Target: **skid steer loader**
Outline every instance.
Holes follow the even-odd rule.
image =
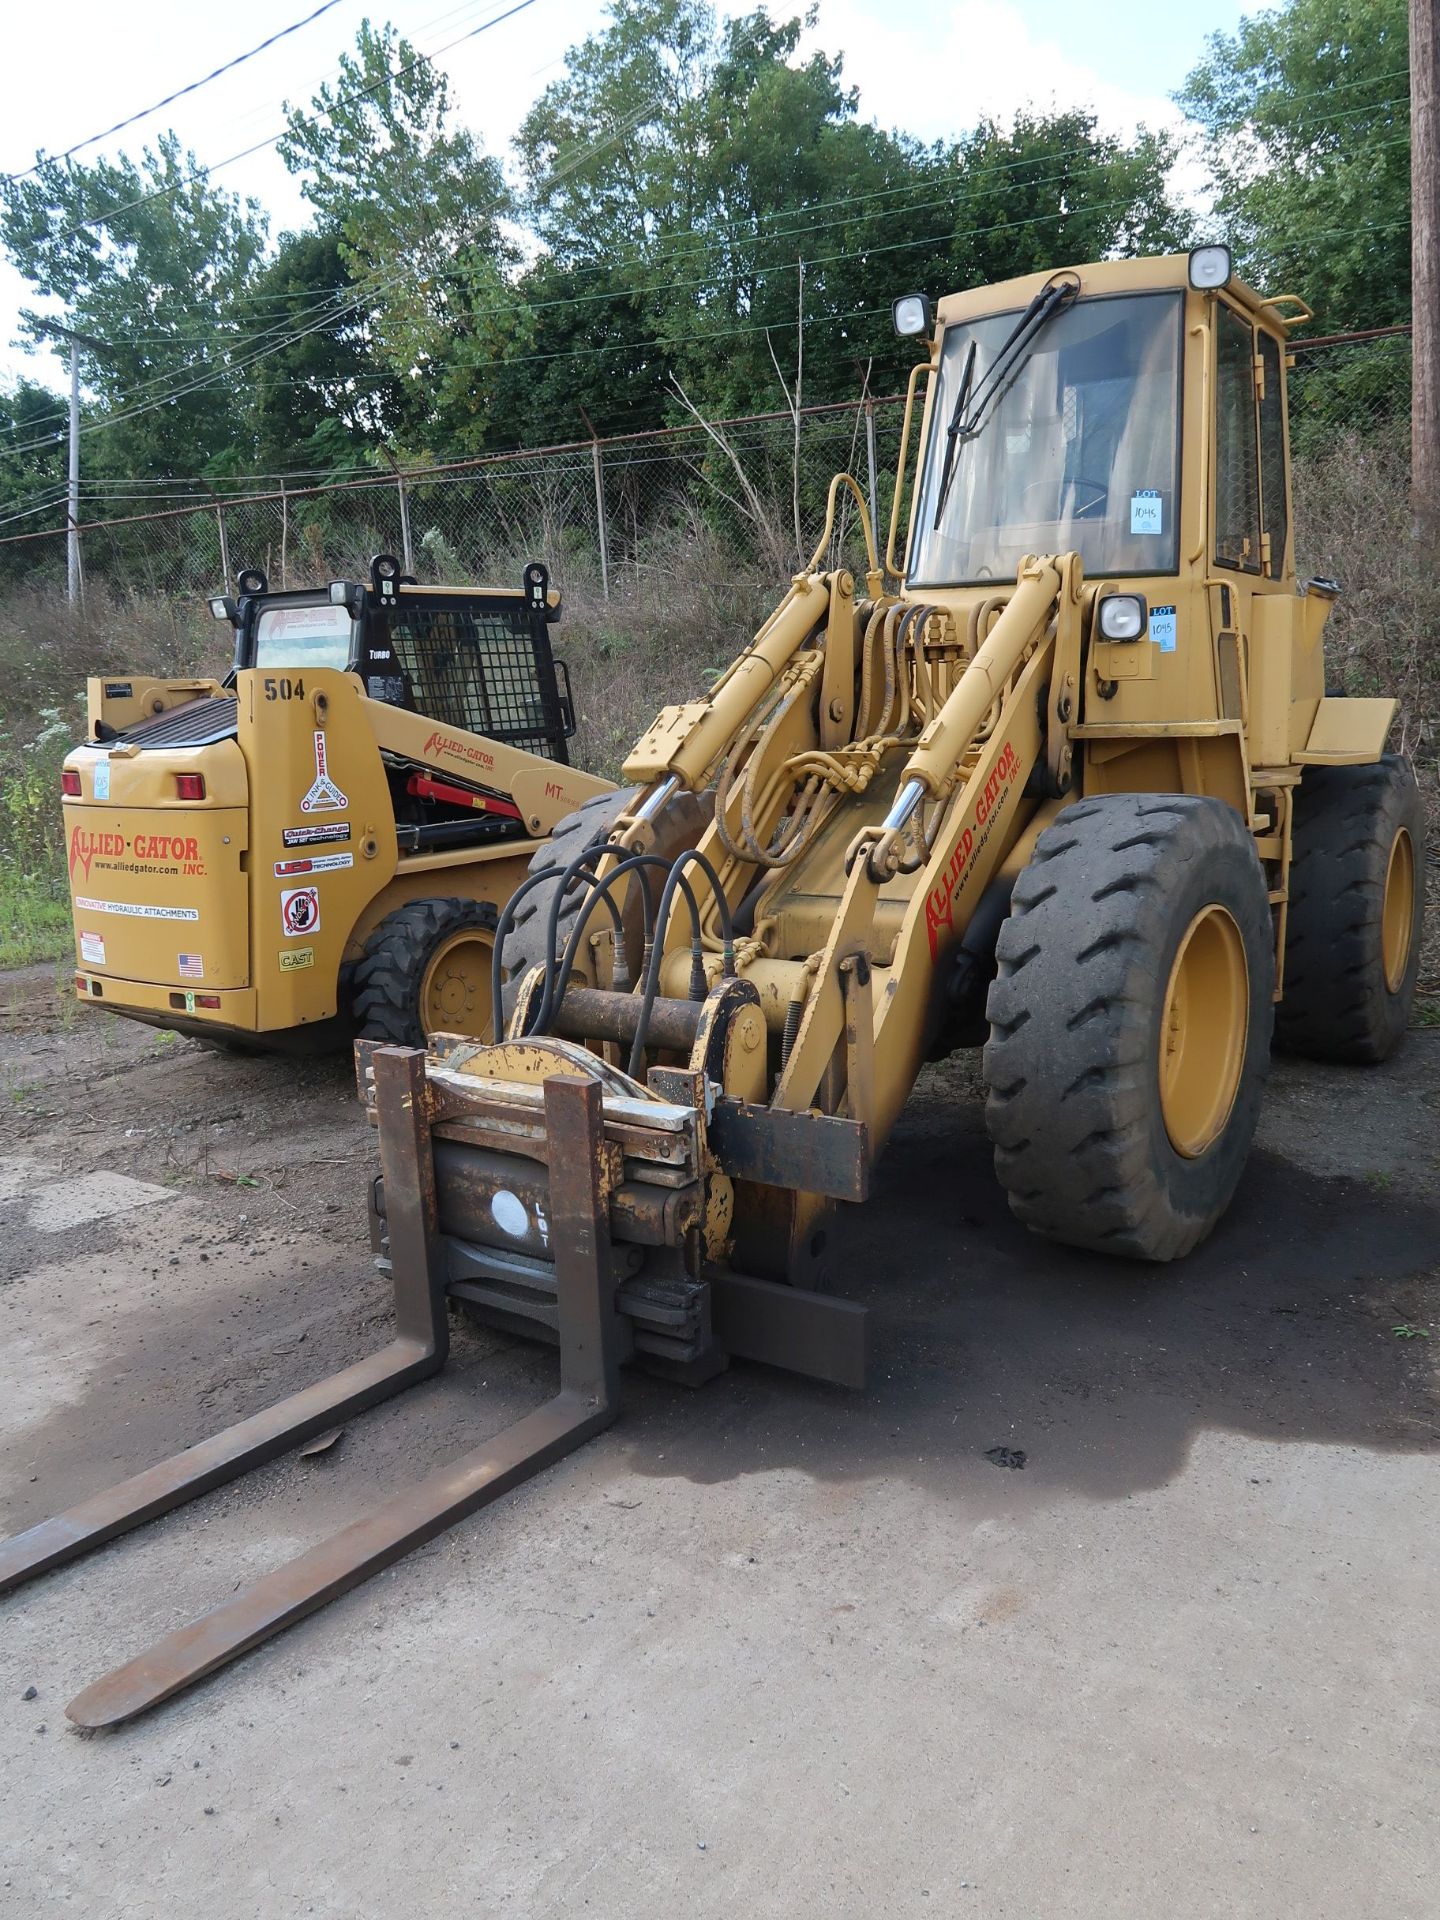
[[[1286,405],[1286,334],[1309,314],[1293,296],[1259,297],[1235,278],[1224,247],[1185,256],[1083,266],[896,308],[896,326],[926,347],[912,376],[885,564],[853,481],[836,478],[816,555],[732,666],[702,698],[664,710],[628,758],[629,791],[591,798],[542,851],[500,918],[491,1043],[436,1035],[428,1051],[359,1044],[356,1069],[380,1138],[371,1232],[395,1288],[396,1338],[382,1352],[0,1547],[0,1588],[61,1563],[444,1365],[450,1305],[559,1342],[560,1390],[536,1413],[157,1644],[80,1695],[67,1712],[86,1727],[125,1720],[243,1652],[573,1448],[614,1418],[623,1362],[699,1383],[740,1355],[854,1386],[864,1379],[865,1312],[828,1289],[845,1275],[831,1210],[867,1198],[871,1168],[926,1059],[981,1043],[996,1172],[1025,1228],[1099,1254],[1162,1262],[1186,1254],[1224,1213],[1247,1157],[1272,1043],[1357,1063],[1385,1058],[1403,1033],[1417,975],[1422,891],[1423,820],[1411,769],[1384,749],[1396,702],[1327,694],[1321,638],[1337,587],[1294,575]],[[848,486],[867,554],[863,582],[829,557],[838,497]],[[917,412],[919,472],[905,483]]]
[[[80,1001],[230,1048],[315,1049],[361,1036],[417,1045],[438,1028],[489,1038],[491,954],[498,914],[555,822],[611,785],[569,767],[566,743],[575,725],[567,671],[552,655],[549,631],[561,608],[542,565],[531,565],[518,589],[419,587],[392,556],[376,556],[368,582],[335,581],[321,588],[272,590],[259,570],[241,572],[236,597],[216,596],[211,612],[234,628],[233,667],[225,680],[90,679],[86,741],[66,758],[62,779]]]

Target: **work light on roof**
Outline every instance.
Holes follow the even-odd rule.
[[[1230,248],[1221,244],[1211,244],[1194,249],[1189,256],[1189,283],[1195,289],[1205,291],[1218,289],[1228,284],[1233,272],[1233,263]]]
[[[928,334],[931,324],[932,311],[930,299],[924,293],[912,293],[897,298],[892,305],[892,317],[895,330],[900,337],[913,337]]]

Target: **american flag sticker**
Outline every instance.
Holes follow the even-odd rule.
[[[203,979],[204,972],[202,955],[181,952],[178,956],[179,976],[185,979]]]

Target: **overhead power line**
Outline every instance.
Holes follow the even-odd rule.
[[[57,244],[89,229],[107,224],[122,214],[180,192],[226,167],[276,144],[288,131],[288,126],[219,162],[199,168],[181,180],[84,219],[57,235],[46,235],[49,244]],[[537,0],[517,0],[511,6],[429,53],[422,53],[370,86],[339,97],[332,104],[332,110],[354,104],[404,77],[424,62],[432,61],[535,4]]]
[[[28,177],[47,161],[62,163],[82,151],[148,118],[247,62],[274,45],[297,32],[340,4],[342,0],[325,0],[311,13],[272,34],[256,46],[146,108],[131,115],[100,133],[78,142],[58,155],[41,155],[32,166],[9,176],[12,183]]]

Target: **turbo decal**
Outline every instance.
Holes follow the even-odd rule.
[[[323,731],[316,729],[313,736],[316,772],[316,778],[299,803],[300,811],[306,813],[317,811],[344,810],[350,805],[348,799],[328,775],[326,742]]]
[[[926,925],[932,963],[938,960],[942,928],[952,936],[954,929],[954,897],[974,857],[987,840],[1010,784],[1020,768],[1013,746],[1007,743],[976,802],[974,815],[959,836],[946,866],[926,896]]]
[[[436,754],[460,760],[493,770],[494,760],[491,754],[468,742],[450,737],[437,730],[431,733],[421,750],[423,758]]]

